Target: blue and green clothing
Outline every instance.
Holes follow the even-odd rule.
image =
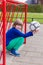
[[[26,33],[26,34],[23,33],[16,29],[16,28],[13,27],[9,30],[8,31],[6,34],[6,45],[8,50],[11,50],[12,48],[18,50],[21,45],[23,44],[24,40],[24,38],[28,37],[33,36],[33,33],[31,31]]]

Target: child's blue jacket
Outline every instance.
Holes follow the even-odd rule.
[[[27,38],[25,37],[33,36],[33,33],[31,31],[25,34],[16,29],[16,28],[13,27],[9,30],[8,31],[6,34],[6,47],[8,45],[11,40],[15,38],[20,37]]]

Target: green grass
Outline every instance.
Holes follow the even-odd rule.
[[[27,22],[29,22],[29,23],[33,21],[31,20],[35,20],[41,22],[39,23],[43,23],[43,13],[27,13]],[[17,13],[15,12],[14,14],[13,12],[14,16],[12,18],[12,14],[11,12],[10,17],[8,21],[10,21],[11,17],[13,22],[16,20]],[[21,13],[22,14],[22,20],[24,21],[25,13],[22,13],[19,12],[18,14],[18,18],[20,18],[21,17]],[[1,12],[0,11],[0,13],[1,13]],[[8,18],[8,15],[7,16]]]
[[[41,22],[39,23],[43,23],[43,13],[28,13],[27,16],[27,22],[29,22],[29,23],[33,21],[31,20],[35,20]],[[15,12],[13,20],[13,22],[16,18],[17,12],[16,14]],[[25,18],[24,14],[25,16],[24,12],[22,15],[22,19],[24,22],[24,16]],[[18,18],[21,16],[21,13],[19,13]]]
[[[28,19],[27,19],[29,23],[30,21],[31,23],[32,19],[40,22],[41,23],[43,23],[43,13],[28,13]]]

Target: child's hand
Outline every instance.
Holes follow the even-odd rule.
[[[32,30],[33,34],[37,33],[39,30]]]

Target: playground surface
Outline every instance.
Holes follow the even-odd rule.
[[[23,46],[19,51],[21,55],[22,56],[18,57],[12,56],[7,53],[7,58],[6,62],[7,64],[5,65],[43,65],[43,24],[41,24],[40,31],[36,34],[34,34],[34,36],[27,38],[26,44],[23,45]],[[29,29],[28,25],[29,26],[27,23],[27,31],[29,31],[28,27]]]

